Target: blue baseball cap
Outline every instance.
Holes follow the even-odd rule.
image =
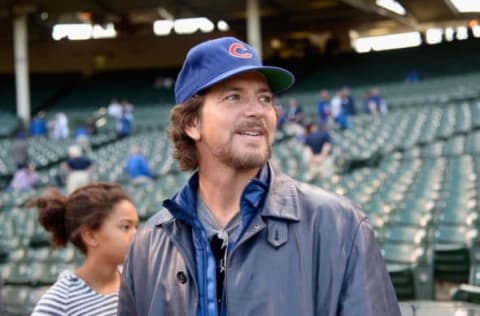
[[[277,93],[285,90],[291,87],[295,80],[294,75],[287,70],[279,67],[269,66],[264,66],[251,46],[233,37],[223,37],[217,39],[206,41],[195,46],[189,50],[183,65],[178,75],[175,85],[175,97],[177,105],[183,103],[199,92],[217,83],[240,73],[255,70],[264,74],[270,88],[273,93]]]

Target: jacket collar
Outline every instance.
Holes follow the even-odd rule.
[[[270,180],[269,191],[261,215],[265,217],[271,217],[285,220],[300,221],[297,188],[296,181],[280,172],[275,172],[269,163],[270,173]]]
[[[263,208],[260,214],[266,217],[270,217],[287,220],[297,221],[301,220],[298,213],[299,209],[295,181],[289,177],[281,173],[275,173],[270,163],[267,163],[261,170],[258,177],[251,180],[245,188],[241,199],[243,203],[247,203],[256,208],[260,207],[262,202],[265,200]],[[171,198],[163,201],[163,206],[167,208],[176,220],[182,220],[193,226],[198,220],[196,211],[197,207],[198,172],[195,172],[184,186]],[[160,225],[173,218],[170,216],[158,218],[156,225]],[[262,198],[266,195],[266,199]]]
[[[198,188],[198,171],[193,174],[185,185],[176,193],[169,199],[163,200],[163,206],[168,209],[177,220],[181,220],[193,226],[198,221],[197,212],[197,200],[196,196]],[[156,223],[157,225],[162,224],[161,218],[160,221]]]

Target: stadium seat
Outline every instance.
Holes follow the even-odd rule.
[[[384,258],[399,300],[412,299],[433,299],[434,294],[433,279],[433,252],[431,246],[420,246],[412,244],[383,243],[381,246]]]
[[[3,302],[0,305],[0,314],[3,316],[19,316],[30,315],[34,307],[40,298],[45,292],[49,288],[44,286],[42,287],[14,286],[8,285],[2,289],[0,302]]]

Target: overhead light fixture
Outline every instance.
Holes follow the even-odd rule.
[[[72,24],[58,24],[54,25],[52,33],[52,38],[55,40],[60,40],[64,38],[71,40],[87,40],[92,38],[96,39],[105,38],[112,38],[116,37],[117,33],[114,27],[114,23],[109,23],[104,26],[96,24],[94,25],[86,23],[74,23]]]
[[[480,37],[480,26],[478,25],[474,25],[472,28],[472,30],[473,36],[477,38]]]
[[[192,34],[200,30],[203,33],[207,33],[211,32],[216,28],[212,21],[207,18],[203,17],[199,17],[197,18],[187,18],[172,20],[158,20],[154,21],[153,26],[154,33],[159,36],[165,36],[170,34],[173,29],[176,34]],[[224,21],[219,21],[219,29],[223,31],[228,29],[228,24],[222,25],[220,23]],[[221,25],[224,29],[220,29]]]
[[[41,12],[40,17],[40,18],[42,21],[46,21],[48,18],[49,17],[48,12],[45,11]]]
[[[282,42],[277,38],[273,38],[270,42],[271,47],[274,49],[280,49],[282,45]]]
[[[464,40],[468,39],[468,30],[466,26],[458,26],[456,30],[456,39],[459,40]]]
[[[171,20],[156,20],[153,24],[153,30],[155,35],[161,36],[165,36],[170,34],[173,28],[174,24],[175,23]]]
[[[226,21],[222,20],[219,20],[217,23],[217,29],[223,32],[225,32],[229,30],[230,29],[229,25]]]
[[[108,23],[104,26],[98,24],[94,25],[93,24],[92,33],[92,37],[93,39],[112,38],[116,37],[117,33],[116,31],[113,23]]]
[[[91,37],[92,29],[92,24],[77,23],[75,24],[58,24],[54,25],[53,29],[52,36],[54,40],[59,40],[65,38],[65,37],[71,40],[86,40]]]
[[[454,37],[455,33],[454,35],[455,32],[453,27],[447,27],[445,30],[445,37],[446,41],[453,41]]]
[[[199,30],[204,33],[208,33],[213,31],[215,27],[213,23],[208,19],[204,17],[199,17],[197,18],[192,18],[178,19],[174,21],[174,29],[177,34],[192,34]]]
[[[480,12],[480,1],[470,0],[449,0],[456,9],[457,11],[461,13],[476,12]]]
[[[406,33],[402,33],[392,34],[380,36],[375,36],[359,38],[353,40],[353,47],[357,52],[361,53],[365,53],[371,51],[379,51],[412,47],[420,46],[422,42],[421,36],[419,32],[408,32]]]
[[[429,44],[437,44],[442,42],[443,30],[444,29],[438,28],[431,28],[426,31],[426,42]]]
[[[405,15],[406,13],[406,11],[404,7],[398,2],[394,0],[376,0],[376,5],[385,9],[393,12],[399,15]]]

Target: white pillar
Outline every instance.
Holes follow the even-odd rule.
[[[14,18],[13,25],[15,68],[16,90],[16,99],[17,115],[27,124],[30,119],[30,98],[29,79],[28,56],[28,45],[27,41],[28,37],[27,30],[27,18],[26,14],[20,14]]]
[[[261,61],[262,59],[262,45],[260,17],[259,0],[247,0],[246,10],[247,14],[247,41],[257,52]]]

